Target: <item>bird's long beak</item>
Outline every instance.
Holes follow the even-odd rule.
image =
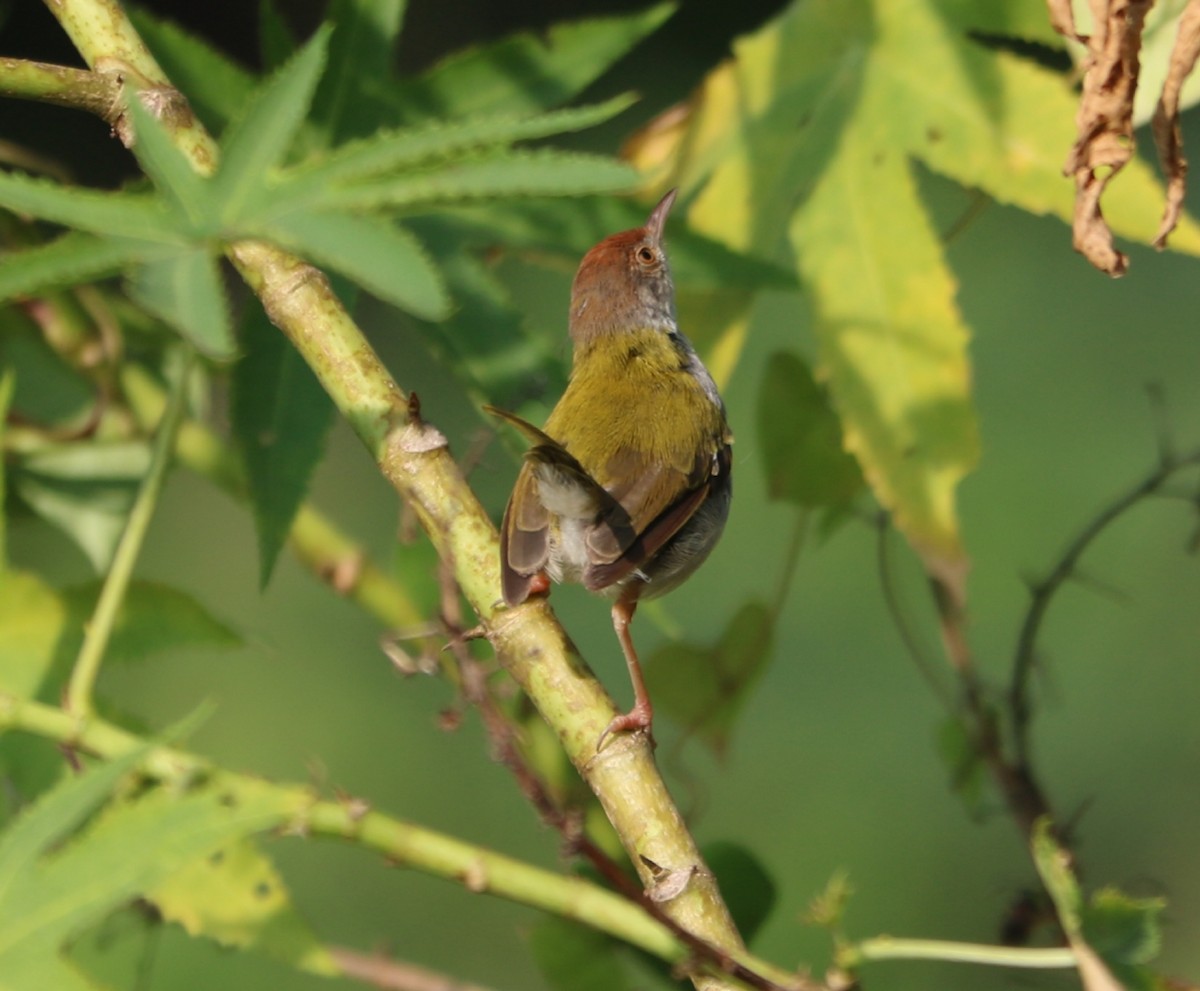
[[[651,213],[644,227],[656,242],[661,242],[666,220],[678,193],[678,188],[673,188],[663,197]]]

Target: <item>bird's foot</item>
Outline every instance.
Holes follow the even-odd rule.
[[[639,700],[630,711],[613,719],[601,734],[597,742],[596,748],[598,753],[602,750],[607,739],[612,733],[644,731],[652,747],[656,746],[652,731],[652,722],[653,712],[648,700]]]

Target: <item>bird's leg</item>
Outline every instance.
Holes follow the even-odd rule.
[[[612,733],[644,729],[650,734],[653,714],[652,704],[645,686],[642,670],[629,631],[629,626],[637,606],[638,599],[636,590],[631,594],[626,592],[614,604],[611,612],[614,629],[622,648],[629,671],[635,695],[634,705],[628,712],[613,719],[602,733],[597,743],[597,752],[601,749],[608,736]]]

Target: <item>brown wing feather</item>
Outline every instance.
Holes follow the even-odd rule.
[[[527,465],[521,471],[504,514],[501,533],[501,573],[504,598],[508,605],[513,606],[525,601],[528,596],[533,576],[545,567],[548,556],[549,515],[538,497],[535,479]]]
[[[584,582],[586,588],[593,591],[601,590],[623,579],[656,555],[686,524],[700,508],[716,485],[723,484],[731,466],[730,448],[724,444],[714,456],[698,456],[688,479],[690,486],[646,526],[639,530],[635,539],[627,544],[620,555],[613,560],[600,562],[588,569]],[[598,529],[602,527],[603,521],[597,524]],[[589,548],[593,537],[589,536]]]

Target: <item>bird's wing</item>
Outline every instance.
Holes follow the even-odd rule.
[[[602,517],[588,535],[588,546],[594,562],[585,575],[585,587],[595,592],[620,581],[656,555],[675,534],[679,532],[705,502],[714,486],[723,483],[731,468],[731,452],[727,443],[722,442],[715,452],[699,453],[685,473],[679,466],[648,465],[641,472],[616,476],[629,481],[610,487],[610,492],[628,515],[632,529],[614,528]]]

